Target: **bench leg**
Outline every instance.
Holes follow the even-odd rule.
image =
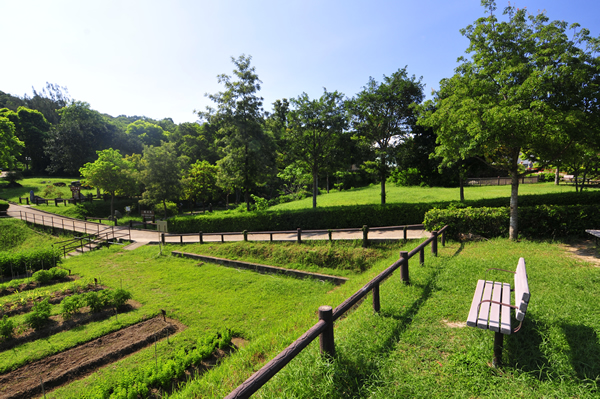
[[[502,365],[502,358],[503,340],[504,336],[503,334],[499,332],[495,332],[494,341],[494,349],[493,366],[496,367],[501,367]]]

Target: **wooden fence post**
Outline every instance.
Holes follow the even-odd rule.
[[[246,243],[248,240],[248,234],[247,230],[244,230],[243,233],[243,239]]]
[[[333,320],[332,306],[320,306],[319,309],[319,320],[323,320],[326,324],[326,328],[320,335],[320,350],[322,355],[329,355],[332,359],[335,355],[334,335]]]
[[[363,241],[362,246],[363,248],[367,248],[368,246],[368,233],[369,229],[367,225],[363,225],[362,229],[363,233]]]
[[[431,235],[433,238],[433,240],[431,242],[431,249],[432,255],[437,257],[438,253],[438,244],[437,240],[438,232],[436,231],[432,231]]]
[[[161,241],[164,246],[165,243],[165,234],[163,233],[161,233]]]
[[[375,284],[373,287],[372,291],[373,297],[373,309],[376,314],[380,311],[380,301],[379,284]]]
[[[445,246],[446,230],[443,230],[442,232],[441,239],[441,243],[444,248]]]
[[[332,241],[332,231],[333,233],[332,229],[329,229],[328,232],[328,237],[330,244]]]
[[[419,252],[420,258],[420,265],[423,266],[425,261],[425,251],[424,247],[422,248],[421,248]]]
[[[201,231],[199,231],[199,243],[202,244],[203,242],[203,232]]]
[[[400,251],[400,258],[404,260],[400,268],[401,281],[405,283],[406,284],[410,284],[409,271],[408,261],[409,259],[409,253],[406,251]]]
[[[297,242],[299,245],[302,241],[301,236],[302,232],[301,228],[297,228]]]
[[[405,226],[407,225],[403,226],[403,240],[406,241],[407,241],[407,226]]]

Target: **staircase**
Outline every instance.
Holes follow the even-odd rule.
[[[56,243],[53,245],[58,245],[58,249],[63,257],[74,256],[115,243],[120,239],[131,240],[129,230],[125,230],[115,229],[111,227],[108,227],[94,234],[88,234],[68,240]]]

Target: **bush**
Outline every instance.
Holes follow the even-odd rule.
[[[105,305],[104,299],[106,295],[102,296],[97,293],[99,292],[91,291],[86,293],[84,299],[86,306],[90,307],[91,312],[96,313],[101,312]]]
[[[26,315],[24,323],[37,330],[45,326],[48,322],[50,316],[51,306],[48,301],[48,299],[44,299],[43,301],[37,303],[33,308],[31,312]]]
[[[597,228],[600,224],[600,208],[596,205],[540,205],[527,207],[519,207],[519,234],[524,237],[537,239],[542,238],[554,238],[572,236],[586,236],[585,230]],[[509,208],[473,208],[451,209],[435,209],[428,212],[425,216],[425,229],[430,230],[437,230],[448,224],[448,233],[454,237],[461,233],[466,234],[470,233],[480,235],[488,238],[495,237],[507,237],[509,228]]]
[[[72,296],[66,297],[62,300],[61,305],[61,314],[64,320],[68,320],[83,307],[84,303],[83,297],[80,295],[74,295]]]
[[[25,274],[27,269],[35,270],[39,270],[52,265],[55,260],[58,264],[61,260],[60,256],[54,254],[52,248],[47,248],[45,249],[33,249],[19,252],[5,251],[0,252],[0,274],[4,276],[11,276],[11,266],[12,268],[12,274]]]
[[[2,319],[1,321],[0,319],[0,338],[7,339],[11,338],[13,336],[14,330],[14,323],[12,320],[8,319],[8,315],[4,315]]]
[[[40,284],[45,284],[52,280],[52,273],[48,270],[40,270],[36,272],[32,276],[34,280]]]
[[[5,201],[1,200],[0,201],[0,212],[5,212],[7,211],[9,207],[9,203]]]
[[[125,290],[121,289],[116,289],[112,291],[111,296],[111,300],[109,306],[112,306],[117,308],[123,305],[127,302],[127,300],[131,299],[132,297],[131,293]]]

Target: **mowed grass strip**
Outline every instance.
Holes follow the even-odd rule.
[[[335,327],[336,357],[334,361],[321,360],[316,342],[312,344],[255,395],[259,398],[398,398],[413,397],[597,397],[600,377],[600,310],[597,305],[600,289],[600,269],[570,257],[556,244],[525,242],[515,243],[502,239],[464,244],[453,243],[440,250],[440,258],[428,260],[423,268],[411,264],[411,286],[404,286],[395,275],[381,286],[381,313],[375,315],[368,301],[346,318],[337,322]],[[505,367],[496,370],[491,365],[494,333],[464,326],[477,280],[485,277],[485,269],[492,267],[514,270],[521,255],[526,259],[532,297],[522,330],[505,338],[503,357]],[[512,274],[491,271],[487,278],[512,282]],[[198,392],[190,389],[175,397],[182,398]]]
[[[459,188],[425,187],[412,186],[408,187],[399,187],[389,183],[386,187],[386,200],[387,204],[402,203],[427,203],[445,201],[459,201]],[[318,196],[317,203],[318,207],[363,205],[370,204],[380,204],[380,184],[373,184],[369,186],[342,191],[330,190],[329,194],[322,190],[322,194]],[[503,186],[465,186],[465,199],[470,200],[493,198],[510,198],[511,185]],[[519,195],[575,192],[574,186],[560,185],[554,185],[554,183],[537,183],[535,184],[523,184],[519,186]],[[312,196],[300,200],[277,205],[268,209],[281,210],[311,209],[312,205]]]

